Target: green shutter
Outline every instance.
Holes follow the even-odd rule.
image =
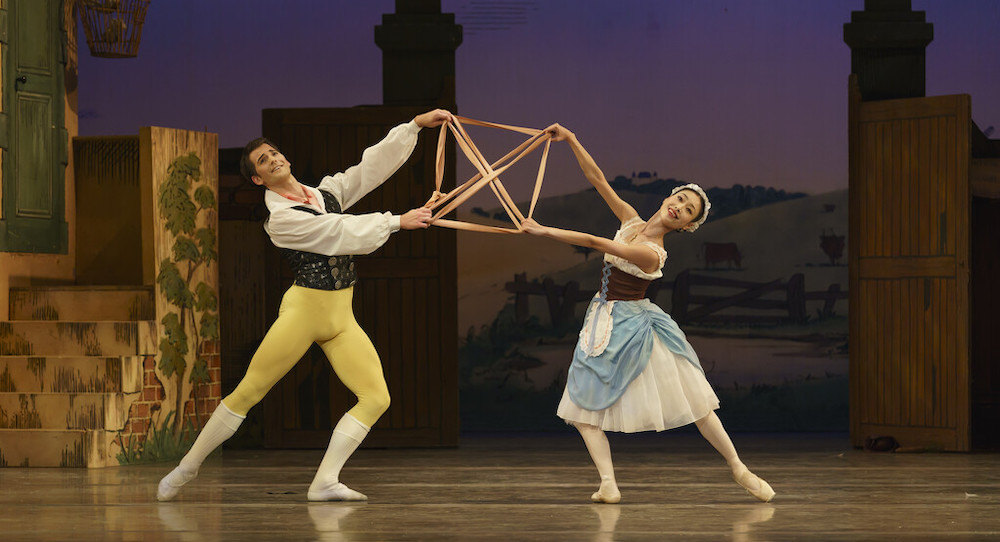
[[[68,138],[64,118],[64,68],[62,17],[62,0],[8,0],[8,11],[0,16],[0,34],[8,39],[2,51],[5,116],[0,121],[0,146],[3,150],[3,211],[0,220],[0,252],[66,253],[68,249],[68,226],[65,220],[65,168],[68,161]]]

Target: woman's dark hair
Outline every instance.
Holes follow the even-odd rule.
[[[242,152],[239,164],[241,174],[248,182],[252,182],[252,178],[256,173],[255,165],[251,162],[249,157],[250,153],[263,145],[269,145],[276,150],[278,150],[277,146],[267,138],[263,137],[259,137],[246,144]]]
[[[708,207],[706,200],[696,191],[689,188],[682,189],[688,191],[696,195],[702,203],[702,208],[700,212],[691,222],[696,223],[700,221],[707,213]]]

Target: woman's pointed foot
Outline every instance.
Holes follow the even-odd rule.
[[[733,473],[734,480],[752,496],[763,502],[770,502],[775,495],[775,492],[768,483],[744,467]]]
[[[621,499],[621,494],[614,479],[609,476],[603,476],[599,490],[593,494],[591,498],[593,502],[598,503],[617,504]]]

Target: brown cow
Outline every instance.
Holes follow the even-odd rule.
[[[718,243],[706,242],[703,244],[705,263],[705,269],[714,267],[715,264],[724,262],[728,263],[730,268],[740,268],[741,264],[742,256],[736,244],[732,242],[726,243]]]

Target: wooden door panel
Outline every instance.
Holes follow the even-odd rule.
[[[967,212],[956,208],[957,187],[949,186],[947,179],[953,178],[956,164],[950,163],[957,151],[955,119],[926,119],[873,121],[862,124],[861,140],[869,146],[862,149],[861,160],[864,169],[862,173],[867,183],[859,188],[864,194],[858,216],[851,218],[859,221],[862,235],[857,241],[865,257],[929,256],[947,254],[955,256],[957,230],[948,227],[956,223],[957,215],[949,216],[948,211]],[[936,148],[930,148],[932,140],[937,142]],[[921,164],[913,163],[920,159],[925,161]]]
[[[68,249],[68,225],[65,220],[65,166],[68,160],[68,134],[64,121],[63,42],[61,0],[11,0],[7,2],[8,17],[0,17],[0,32],[11,38],[5,42],[3,73],[3,104],[0,125],[7,133],[0,135],[4,148],[3,156],[2,217],[0,221],[0,250],[14,252],[66,253]]]
[[[864,281],[860,296],[874,300],[868,310],[873,321],[886,324],[861,327],[860,344],[867,346],[864,378],[857,383],[863,401],[872,406],[860,412],[862,424],[914,425],[924,427],[946,427],[957,421],[957,376],[954,366],[938,364],[938,360],[956,358],[955,342],[933,330],[946,329],[954,315],[952,310],[931,310],[937,306],[955,306],[947,301],[955,297],[955,281],[927,278],[908,280]],[[885,334],[891,335],[891,340],[883,340]]]
[[[852,104],[851,183],[851,353],[852,441],[859,446],[867,435],[893,435],[905,445],[957,450],[969,448],[969,242],[969,97],[963,95]]]
[[[14,31],[17,47],[14,53],[17,70],[40,74],[51,75],[54,65],[51,48],[55,46],[52,21],[58,16],[57,7],[51,0],[34,1],[16,0],[14,18],[16,22]]]
[[[16,138],[18,142],[15,160],[16,192],[16,215],[21,217],[52,218],[54,213],[53,202],[54,183],[64,180],[56,177],[51,159],[53,134],[52,101],[51,96],[21,92],[16,96]]]

